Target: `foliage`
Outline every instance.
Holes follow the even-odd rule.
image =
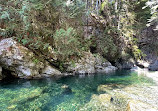
[[[16,40],[25,46],[29,48],[35,52],[42,53],[42,56],[47,59],[52,57],[53,56],[52,51],[57,50],[58,54],[61,55],[66,54],[66,57],[62,56],[61,59],[65,59],[71,55],[78,55],[80,51],[76,51],[79,47],[78,45],[80,41],[82,44],[81,44],[82,50],[86,50],[90,47],[87,45],[83,45],[89,42],[87,41],[83,41],[85,40],[81,39],[82,35],[77,32],[73,31],[74,29],[68,27],[78,28],[78,32],[82,30],[77,27],[82,24],[81,23],[82,17],[85,12],[84,10],[85,6],[85,2],[80,0],[75,0],[75,2],[72,2],[71,5],[67,5],[67,1],[65,0],[10,0],[12,1],[1,0],[0,3],[0,36],[3,37],[13,37],[14,35],[15,40]],[[64,46],[69,47],[69,49],[66,48],[68,52],[59,52],[60,47],[63,51],[62,44],[59,46],[57,46],[58,43],[64,43],[55,37],[57,37],[59,33],[57,33],[61,31],[65,31],[61,29],[66,29],[66,33],[71,35],[62,35],[62,37],[67,36],[69,40]],[[78,36],[80,35],[80,40],[81,41],[77,40],[76,35]],[[77,47],[78,48],[73,48],[73,45]],[[59,42],[55,43],[54,41]],[[70,48],[70,44],[71,46],[72,48]],[[49,50],[50,48],[51,46],[51,50]],[[72,34],[69,33],[74,33]],[[55,35],[54,37],[52,36]]]
[[[151,15],[150,16],[150,12],[149,8],[143,9],[142,8],[145,4],[147,0],[131,1],[115,0],[111,0],[113,1],[109,2],[106,0],[101,4],[100,14],[104,19],[106,22],[104,29],[107,33],[105,35],[110,37],[107,38],[104,36],[105,38],[105,40],[98,38],[98,39],[102,41],[102,44],[98,47],[102,47],[103,50],[98,52],[104,52],[105,55],[107,53],[111,57],[113,58],[106,57],[109,59],[113,61],[120,57],[119,54],[123,51],[125,51],[127,53],[128,53],[138,59],[139,58],[143,55],[140,49],[139,50],[137,42],[136,37],[139,36],[140,32],[145,26],[146,22],[147,24],[147,19],[149,19]],[[132,53],[128,51],[132,49]],[[112,55],[118,55],[118,57],[117,57]],[[111,39],[113,43],[109,40],[108,39]],[[106,40],[109,41],[107,42],[103,42]],[[109,47],[111,48],[107,49],[108,45]],[[110,53],[108,53],[108,49]],[[110,46],[110,44],[113,44],[112,45]]]
[[[61,63],[75,57],[81,56],[83,51],[88,51],[91,47],[95,47],[100,54],[112,61],[115,61],[120,55],[122,51],[132,50],[133,51],[131,55],[133,54],[135,58],[141,58],[142,53],[139,49],[135,40],[136,36],[138,36],[141,30],[147,22],[152,14],[151,20],[148,22],[150,23],[157,20],[157,1],[153,0],[151,2],[147,2],[147,0],[137,0],[133,1],[121,0],[110,0],[112,1],[104,0],[93,0],[91,1],[79,0],[20,0],[0,0],[0,37],[12,37],[14,36],[16,40],[25,46],[37,53],[42,53],[42,57],[44,56],[45,59],[54,59],[56,55],[58,59]],[[102,30],[100,35],[92,35],[94,40],[86,39],[83,34],[84,30],[82,26],[89,25],[88,21],[90,17],[89,16],[91,12],[99,14],[100,11],[100,15],[106,23],[100,29]],[[142,9],[146,2],[148,8]],[[149,13],[151,9],[151,14]],[[98,27],[98,24],[95,26]]]
[[[104,35],[99,36],[97,40],[96,41],[97,45],[97,49],[100,54],[107,58],[112,60],[114,58],[118,58],[115,56],[118,56],[118,52],[117,51],[118,49],[114,42],[113,37],[109,34],[108,33],[106,29],[103,34]]]
[[[54,35],[54,39],[55,49],[59,57],[57,58],[59,58],[63,61],[67,59],[68,57],[69,59],[71,55],[72,56],[78,55],[78,57],[81,53],[81,43],[79,41],[79,37],[74,29],[70,27],[71,28],[66,29],[68,30],[61,29],[57,30],[55,34]]]
[[[151,12],[151,16],[152,15],[150,19],[149,20],[149,24],[146,25],[149,26],[153,23],[158,21],[158,1],[156,0],[150,0],[146,2],[146,6],[142,8],[144,8],[149,7]]]
[[[144,54],[143,53],[140,49],[139,49],[137,45],[133,45],[135,46],[132,46],[132,50],[133,56],[134,56],[136,60],[140,59],[144,56],[146,55]]]

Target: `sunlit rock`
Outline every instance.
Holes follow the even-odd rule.
[[[61,72],[57,70],[48,64],[48,62],[44,61],[40,61],[36,55],[35,57],[35,54],[25,47],[18,43],[14,40],[12,38],[8,38],[0,41],[0,63],[2,67],[8,70],[10,70],[15,77],[24,78],[40,78],[44,75],[49,76],[59,74],[61,74]]]
[[[141,67],[142,68],[148,68],[149,67],[149,63],[145,61],[139,60],[137,62],[137,66]]]
[[[90,74],[91,73],[95,73],[95,67],[94,69],[95,63],[95,57],[91,54],[93,53],[85,52],[83,57],[76,63],[74,64],[70,64],[72,65],[68,66],[67,70],[68,72],[79,73],[86,73]]]
[[[124,87],[124,85],[118,84],[106,84],[104,85],[99,85],[97,89],[97,90],[100,94],[102,92],[107,93],[111,93],[113,89],[119,89]]]
[[[127,111],[157,111],[158,109],[155,108],[150,105],[137,100],[132,100],[130,101],[129,102],[127,107]]]

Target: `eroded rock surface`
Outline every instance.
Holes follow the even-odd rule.
[[[48,62],[44,61],[40,62],[36,56],[35,56],[33,52],[30,51],[30,50],[18,43],[14,40],[12,38],[8,38],[0,41],[0,62],[1,66],[8,70],[10,70],[14,76],[21,78],[39,78],[43,76],[44,76],[60,75],[61,73],[61,72],[49,65]]]
[[[154,71],[158,71],[158,59],[152,63],[149,67],[149,70]]]
[[[84,56],[76,63],[72,65],[72,64],[68,67],[67,71],[69,72],[80,73],[85,73],[83,74],[88,73],[88,74],[92,73],[108,73],[116,70],[118,69],[114,66],[112,66],[112,64],[106,60],[101,56],[97,55],[95,58],[93,54],[89,52],[85,52]]]

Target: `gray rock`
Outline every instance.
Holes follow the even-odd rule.
[[[97,73],[108,73],[116,70],[119,69],[114,66],[112,66],[112,64],[106,60],[101,56],[97,55],[99,56],[96,56],[96,60],[95,69]]]
[[[156,60],[153,64],[149,65],[149,70],[154,71],[158,71],[158,60]]]
[[[87,52],[85,52],[83,57],[77,62],[73,65],[72,63],[68,63],[70,64],[67,69],[67,72],[80,73],[85,74],[86,73],[90,74],[91,73],[95,73],[95,67],[94,69],[95,63],[95,57],[91,54],[93,53]]]
[[[0,41],[0,62],[1,66],[8,70],[9,70],[15,73],[11,73],[17,77],[24,78],[37,78],[42,77],[42,74],[48,75],[48,76],[56,74],[61,74],[60,71],[57,70],[48,64],[49,63],[43,60],[42,62],[38,60],[38,59],[34,54],[34,53],[30,51],[30,50],[18,43],[14,40],[12,38],[8,38]]]
[[[123,60],[120,62],[116,62],[115,66],[116,64],[116,68],[117,67],[120,69],[133,69],[131,68],[135,67],[135,63],[133,59],[128,59],[130,60]]]
[[[109,73],[109,72],[117,70],[117,68],[111,65],[111,63],[104,59],[102,56],[98,55],[95,58],[92,53],[88,52],[85,52],[85,55],[76,63],[74,64],[76,65],[72,65],[72,64],[68,66],[67,71],[70,72],[83,74],[88,73],[88,74],[97,72],[100,73]]]
[[[138,66],[141,68],[148,68],[149,67],[149,63],[145,61],[141,60],[138,60],[136,64]]]
[[[101,64],[103,65],[101,66],[106,67],[111,66],[113,65],[109,62],[105,62]]]
[[[97,68],[96,71],[98,73],[109,73],[117,70],[118,68],[114,66],[103,67],[101,66]]]
[[[41,75],[47,75],[48,78],[48,76],[57,75],[61,75],[61,72],[54,68],[48,65],[49,66],[46,66],[43,70]]]
[[[123,62],[122,65],[122,69],[130,69],[134,67],[134,63],[129,61],[125,62]]]

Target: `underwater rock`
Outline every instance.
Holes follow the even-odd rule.
[[[103,103],[108,103],[106,102],[110,103],[112,100],[112,99],[111,95],[107,94],[101,94],[98,96],[98,100]]]
[[[38,60],[38,58],[35,54],[25,47],[18,43],[12,38],[8,38],[0,41],[0,61],[1,67],[2,67],[13,72],[14,76],[21,78],[25,78],[29,79],[30,78],[41,78],[43,74],[44,75],[50,76],[53,75],[60,75],[61,73],[61,72],[57,70],[48,64],[49,63],[43,60],[43,61]]]
[[[60,87],[64,90],[63,93],[64,94],[71,94],[72,92],[71,88],[67,85],[64,85]]]
[[[82,108],[81,107],[79,111],[113,111],[114,107],[113,109],[114,104],[113,106],[111,102],[112,102],[112,96],[108,94],[106,94],[94,95],[96,94],[92,95],[90,102],[86,103]]]
[[[127,111],[157,111],[158,109],[155,108],[150,105],[137,100],[130,100],[127,107]]]
[[[118,84],[108,84],[104,85],[99,85],[97,89],[97,90],[99,93],[102,92],[106,93],[110,93],[114,90],[112,89],[118,89],[119,88],[120,89],[124,87],[124,85]]]

